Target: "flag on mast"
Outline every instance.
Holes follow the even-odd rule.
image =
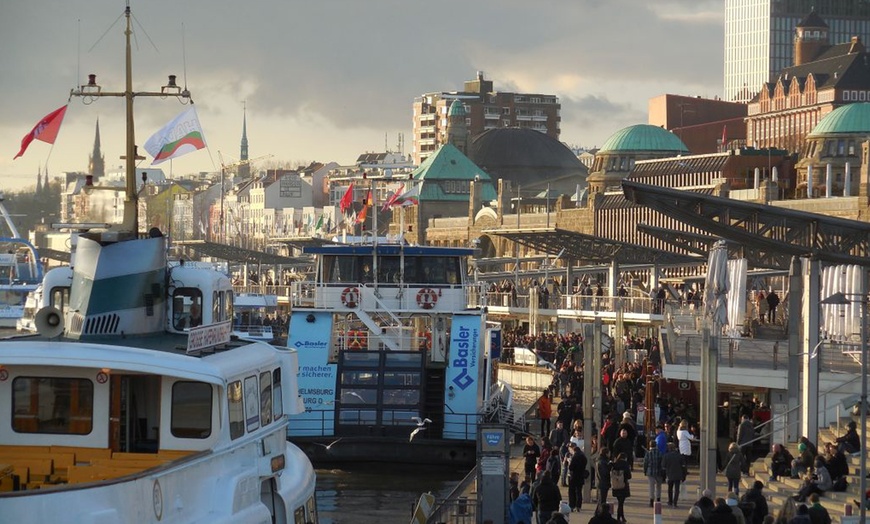
[[[352,181],[339,203],[339,208],[341,212],[346,214],[351,207],[352,202],[353,198],[353,184]]]
[[[390,199],[390,208],[398,206],[405,207],[419,204],[420,187],[422,183],[419,183],[414,185],[411,189],[401,194]]]
[[[60,108],[50,113],[44,117],[35,125],[31,131],[22,138],[20,150],[13,160],[23,155],[30,144],[34,139],[42,141],[50,144],[54,144],[66,111],[68,105],[65,105]]]
[[[322,229],[323,225],[323,219],[324,215],[322,214],[321,214],[315,226],[315,231]]]
[[[391,208],[395,200],[398,196],[404,192],[404,183],[401,183],[396,189],[390,196],[387,200],[382,207],[381,212],[386,211]]]
[[[724,147],[726,143],[726,135],[727,125],[723,125],[722,138],[722,146]]]
[[[166,125],[149,138],[144,145],[147,152],[153,157],[152,166],[165,161],[207,147],[204,136],[195,108],[191,106],[190,108],[182,112]]]

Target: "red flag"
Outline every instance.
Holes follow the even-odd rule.
[[[382,207],[381,211],[384,212],[391,208],[397,199],[404,191],[404,183],[401,183],[397,188],[391,195],[387,200]]]
[[[365,207],[366,206],[372,206],[373,202],[372,190],[369,190],[365,199],[363,203]]]
[[[340,211],[345,214],[351,207],[352,202],[353,198],[353,183],[351,183],[348,188],[346,192],[341,199],[339,205]]]
[[[20,150],[13,160],[23,155],[31,142],[35,139],[51,144],[54,143],[67,108],[67,104],[50,113],[41,119],[28,134],[23,137]]]

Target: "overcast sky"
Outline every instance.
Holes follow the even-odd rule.
[[[561,140],[569,145],[600,146],[610,134],[627,125],[646,123],[648,99],[666,93],[710,97],[722,95],[723,0],[444,0],[437,2],[410,0],[133,0],[134,34],[134,91],[155,91],[165,83],[167,74],[175,74],[192,92],[209,147],[173,161],[174,174],[217,170],[219,150],[228,162],[238,160],[243,107],[246,100],[250,158],[274,154],[267,162],[333,161],[350,165],[361,152],[396,150],[398,134],[405,134],[405,153],[411,152],[412,99],[426,92],[459,90],[481,70],[499,91],[557,94],[561,103]],[[124,147],[124,111],[121,99],[103,98],[88,106],[73,98],[55,146],[34,141],[24,156],[14,161],[21,139],[43,116],[66,103],[70,89],[94,72],[105,91],[122,91],[124,86],[123,0],[5,0],[0,8],[0,188],[33,185],[38,168],[47,163],[51,173],[86,170],[98,117],[107,167],[119,167]],[[149,136],[184,109],[174,99],[140,98],[136,101],[136,134],[140,149]]]

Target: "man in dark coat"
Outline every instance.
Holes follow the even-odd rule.
[[[537,509],[539,522],[546,523],[551,517],[553,513],[558,510],[560,502],[562,498],[560,490],[556,484],[550,477],[549,472],[544,471],[541,475],[541,482],[535,491],[533,498],[533,506]]]
[[[712,510],[716,507],[712,497],[712,493],[709,489],[705,489],[702,493],[702,495],[694,505],[701,509],[703,518],[706,523],[709,523],[710,516],[712,512]],[[730,508],[728,511],[730,512]]]
[[[662,458],[661,468],[664,472],[668,487],[668,506],[677,507],[682,479],[682,459],[674,443],[667,443],[668,450]]]
[[[776,310],[780,302],[780,298],[775,291],[771,289],[767,297],[768,310],[767,314],[768,318],[768,323],[774,323],[776,319]]]
[[[583,451],[573,442],[569,444],[571,457],[568,467],[569,475],[568,481],[569,499],[569,505],[572,511],[576,509],[578,511],[582,509],[583,501],[583,488],[587,472],[588,460]]]
[[[813,524],[831,524],[832,520],[827,510],[821,505],[818,494],[814,493],[808,498],[811,505],[808,510],[809,516]]]
[[[746,524],[762,524],[764,518],[769,512],[766,497],[763,495],[762,490],[764,486],[761,481],[755,481],[752,488],[749,489],[742,497],[744,503],[749,503],[753,504],[753,508],[751,518]]]
[[[726,500],[720,497],[715,500],[715,505],[710,514],[709,518],[705,519],[706,524],[739,524],[731,508],[727,504]]]
[[[610,453],[608,449],[604,448],[599,451],[599,459],[595,468],[595,472],[597,476],[598,502],[599,506],[606,503],[609,490],[611,486],[610,475]]]
[[[610,511],[610,506],[605,503],[599,503],[596,509],[595,514],[588,522],[588,524],[617,524],[618,520],[614,519]]]
[[[632,468],[634,457],[634,440],[629,437],[627,430],[622,429],[618,438],[613,443],[611,448],[612,456],[617,457],[621,454],[625,455],[627,464]]]

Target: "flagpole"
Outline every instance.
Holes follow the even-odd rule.
[[[377,249],[378,241],[377,216],[378,214],[376,192],[376,181],[371,178],[370,185],[370,194],[371,196],[367,204],[370,204],[373,211],[372,221],[373,239],[373,279],[376,297],[377,296],[378,282],[378,262]]]

